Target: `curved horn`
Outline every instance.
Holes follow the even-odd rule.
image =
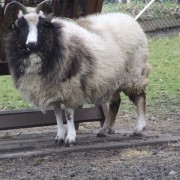
[[[15,1],[13,1],[9,3],[5,6],[4,13],[5,16],[7,10],[10,5],[15,4],[18,6],[23,13],[23,14],[27,14],[28,12],[25,6],[19,2]]]
[[[52,3],[52,0],[45,0],[43,1],[39,4],[38,5],[36,8],[36,13],[40,13],[39,12],[44,4],[45,3],[50,2],[48,3]]]

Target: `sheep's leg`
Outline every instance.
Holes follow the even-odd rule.
[[[130,98],[134,103],[135,104],[137,109],[136,108],[137,114],[137,121],[134,131],[134,135],[140,135],[145,128],[146,127],[145,112],[146,96],[145,92],[143,91],[142,93],[138,95],[130,96]]]
[[[102,128],[97,135],[97,137],[103,137],[107,135],[105,134],[110,134],[114,133],[113,128],[115,121],[116,117],[120,104],[121,100],[120,96],[120,92],[118,91],[116,91],[112,96],[112,97],[110,101],[108,113],[106,119]]]
[[[66,146],[69,146],[74,144],[75,143],[76,133],[74,122],[74,109],[71,109],[67,108],[66,110],[65,108],[65,112],[67,123],[67,136],[65,142]]]
[[[57,105],[54,105],[54,110],[56,118],[57,124],[57,136],[55,138],[55,142],[56,144],[60,144],[60,143],[64,142],[65,138],[65,129],[63,123],[62,114],[62,110],[60,105],[59,104],[55,104]]]

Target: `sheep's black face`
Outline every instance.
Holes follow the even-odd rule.
[[[19,35],[19,40],[21,44],[26,45],[26,41],[29,29],[28,25],[25,19],[23,18],[19,19],[16,23],[16,29]]]
[[[52,31],[53,27],[52,23],[50,23],[47,19],[43,18],[42,19],[40,16],[39,21],[37,28],[38,29],[37,36],[37,40],[38,46],[41,46],[41,48],[43,44],[52,43]]]
[[[41,15],[34,13],[30,13],[32,14],[28,14],[21,17],[16,21],[16,30],[18,33],[19,42],[24,46],[26,47],[28,51],[40,51],[43,49],[42,47],[47,41],[50,42],[52,41],[51,35],[49,37],[49,33],[50,35],[52,31],[53,25],[44,17],[39,16]]]
[[[39,75],[41,75],[46,78],[53,80],[55,75],[49,76],[50,73],[53,72],[56,66],[59,61],[64,59],[64,54],[63,50],[65,49],[63,42],[61,40],[63,39],[61,31],[62,25],[55,23],[51,23],[40,11],[39,14],[35,13],[23,14],[19,13],[17,21],[13,24],[11,26],[14,31],[6,38],[6,42],[5,49],[9,66],[13,71],[15,82],[25,73],[27,66],[31,65],[25,60],[29,60],[29,56],[32,54],[37,54],[41,59],[41,66],[38,70]]]

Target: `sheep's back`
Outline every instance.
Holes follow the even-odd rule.
[[[96,15],[90,16],[86,18],[82,18],[77,20],[77,24],[84,28],[91,33],[95,34],[98,38],[96,43],[90,43],[90,46],[96,57],[96,71],[93,78],[91,78],[89,84],[94,84],[90,86],[97,87],[96,96],[98,96],[98,93],[102,94],[107,92],[111,94],[114,90],[118,88],[127,91],[135,91],[133,90],[141,91],[146,86],[147,82],[146,77],[150,69],[147,63],[148,49],[148,45],[146,37],[142,29],[136,21],[130,16],[119,13],[111,13],[113,14]]]

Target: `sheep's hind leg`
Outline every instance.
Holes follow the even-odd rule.
[[[58,144],[63,143],[65,139],[65,129],[63,123],[62,114],[62,110],[60,104],[55,104],[54,106],[54,110],[56,118],[57,124],[57,136],[55,138],[55,143]]]
[[[113,128],[115,121],[116,117],[120,104],[121,100],[120,96],[120,92],[118,91],[116,91],[112,96],[111,100],[110,101],[108,113],[106,119],[102,128],[97,135],[97,137],[105,137],[107,133],[108,134],[113,134],[114,132]]]
[[[65,142],[66,146],[70,146],[75,144],[76,132],[74,122],[74,109],[66,108],[65,110],[65,114],[67,122],[67,129],[68,127],[67,132],[67,136]]]
[[[136,105],[137,111],[136,109],[137,113],[137,122],[134,130],[134,134],[132,135],[136,136],[140,136],[142,135],[142,131],[144,130],[146,126],[145,113],[146,97],[146,95],[144,91],[141,94],[137,95],[130,96],[130,98],[134,103]]]

